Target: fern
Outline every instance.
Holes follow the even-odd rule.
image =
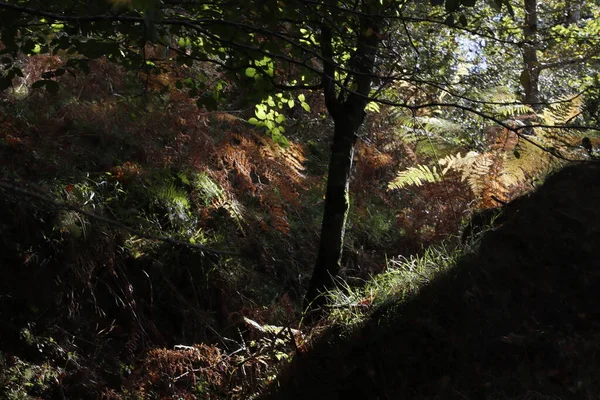
[[[564,125],[570,123],[581,114],[583,106],[583,97],[579,95],[574,97],[567,96],[559,99],[548,107],[544,109],[542,113],[539,116],[544,125]]]
[[[457,134],[463,132],[464,128],[459,124],[449,120],[437,117],[418,117],[416,120],[421,126],[424,131],[429,134],[439,135],[442,134]]]
[[[479,155],[477,152],[468,152],[463,158],[459,153],[455,155],[450,155],[438,161],[441,166],[446,166],[443,170],[443,174],[446,174],[450,169],[459,170],[468,170],[471,165],[475,163],[476,160]],[[463,181],[468,177],[464,174],[462,179]]]
[[[543,137],[537,138],[531,138],[531,142],[522,140],[518,142],[513,151],[504,155],[502,167],[499,177],[505,187],[515,186],[523,182],[529,177],[536,176],[550,171],[551,167],[559,161],[549,153],[534,144],[535,143],[539,144],[543,147],[548,144]]]
[[[240,231],[243,231],[243,225],[245,221],[244,216],[245,210],[243,205],[234,198],[230,199],[221,206],[225,210],[226,210],[229,216],[235,223]]]
[[[438,136],[442,134],[454,133],[454,134],[462,132],[465,129],[459,124],[450,120],[437,117],[425,116],[417,116],[403,115],[397,117],[399,133],[406,137],[410,141],[414,141],[423,136]]]
[[[166,208],[169,219],[172,224],[177,225],[187,222],[190,218],[189,212],[190,204],[187,192],[173,184],[165,185],[159,187],[156,192],[156,198],[159,203]]]
[[[480,108],[486,113],[507,119],[503,126],[488,127],[483,130],[488,147],[486,152],[456,153],[456,147],[462,143],[457,139],[474,129],[436,116],[424,116],[402,115],[397,117],[400,141],[407,147],[412,147],[427,159],[451,152],[453,153],[438,160],[439,167],[419,164],[399,172],[394,180],[387,185],[389,190],[440,182],[445,177],[466,182],[481,206],[488,207],[496,204],[494,199],[509,199],[522,190],[529,180],[546,174],[563,162],[557,155],[573,159],[587,157],[581,146],[581,139],[590,134],[567,128],[582,114],[583,100],[581,96],[564,97],[536,114],[530,106],[519,103],[508,87],[496,87],[478,96],[482,101]],[[428,145],[434,151],[427,152]],[[512,129],[518,129],[518,134]]]
[[[227,195],[225,191],[205,173],[199,173],[194,177],[193,186],[200,200],[206,207],[210,207],[216,209],[222,209],[226,211],[229,216],[236,224],[239,229],[243,231],[244,213],[244,209],[241,203],[235,199]]]
[[[441,182],[443,177],[447,175],[451,172],[457,172],[460,176],[460,180],[467,183],[475,196],[479,198],[483,198],[485,193],[493,189],[494,193],[502,191],[503,187],[494,177],[495,175],[494,168],[497,163],[497,158],[491,153],[486,153],[480,154],[476,152],[469,152],[463,156],[459,153],[447,156],[439,160],[438,163],[443,168],[438,172],[437,167],[431,168],[425,165],[417,165],[399,173],[397,177],[388,186],[389,190],[404,188],[410,186],[420,186],[427,182],[432,183]]]
[[[504,117],[509,117],[517,115],[522,115],[532,113],[533,111],[530,106],[523,104],[503,104],[495,108],[495,112]]]
[[[411,167],[404,171],[399,172],[396,178],[388,184],[388,190],[399,189],[413,185],[420,186],[427,182],[432,183],[438,182],[442,179],[436,167],[430,168],[425,165],[419,165],[415,167]]]
[[[199,173],[194,178],[193,183],[193,187],[199,196],[200,201],[207,207],[213,205],[219,207],[227,201],[227,197],[223,189],[205,173]]]
[[[456,156],[451,155],[439,160],[439,164],[445,167],[443,171],[444,176],[448,171],[453,170],[461,174],[461,181],[466,181],[469,185],[473,193],[477,195],[483,191],[489,178],[491,169],[494,164],[494,157],[489,153],[480,154],[476,152],[469,152],[462,158],[459,152]]]
[[[498,86],[490,88],[486,91],[479,94],[478,99],[484,102],[490,103],[484,106],[484,111],[489,113],[496,114],[502,117],[509,117],[533,113],[533,109],[528,105],[522,104],[512,91],[507,86]]]

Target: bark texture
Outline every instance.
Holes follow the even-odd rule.
[[[362,117],[358,122],[356,117],[342,115],[335,123],[335,130],[329,167],[326,195],[318,257],[306,297],[309,302],[313,302],[318,296],[320,291],[331,287],[340,267],[346,223],[349,210],[349,201],[350,197],[349,190],[350,176],[352,168],[356,141],[356,132],[362,121]],[[315,306],[322,302],[317,299]]]
[[[523,55],[524,68],[522,72],[520,80],[524,90],[525,96],[525,104],[531,105],[534,110],[539,111],[542,107],[542,100],[540,94],[539,81],[541,70],[537,55],[537,42],[536,38],[537,32],[537,0],[524,0],[525,12]]]

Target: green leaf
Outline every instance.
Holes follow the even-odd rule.
[[[293,99],[289,99],[287,105],[288,103],[288,106],[290,109],[294,107],[294,103],[295,104]]]
[[[183,184],[188,185],[188,186],[192,184],[191,183],[189,179],[185,173],[180,173],[178,175]]]
[[[250,78],[254,78],[257,74],[257,70],[255,68],[251,67],[247,68],[246,67],[245,74],[246,76]]]
[[[365,107],[365,111],[371,112],[378,113],[380,112],[380,108],[378,103],[374,102],[369,102]]]
[[[261,120],[265,120],[267,116],[264,110],[262,109],[257,108],[255,111],[255,114],[257,118]]]
[[[303,109],[307,112],[310,112],[311,110],[309,104],[303,102],[303,103],[300,104]]]
[[[285,122],[286,118],[284,115],[280,114],[278,114],[275,119],[275,122],[279,124],[283,124],[281,123]]]

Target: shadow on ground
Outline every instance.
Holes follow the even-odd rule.
[[[342,329],[333,329],[305,354],[299,356],[273,387],[279,389],[268,398],[291,399],[600,399],[600,164],[570,166],[550,177],[542,187],[525,199],[502,226],[484,235],[478,253],[460,261],[455,269],[426,288],[412,301],[378,310],[363,327],[350,334],[342,334]]]

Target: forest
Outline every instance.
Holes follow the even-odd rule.
[[[379,399],[600,400],[600,14],[600,2],[588,0],[43,0],[0,0],[0,399]]]

